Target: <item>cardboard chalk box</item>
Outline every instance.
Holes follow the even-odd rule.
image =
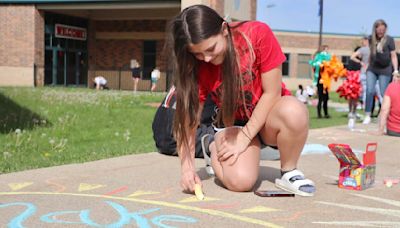
[[[377,143],[368,143],[366,148],[366,152],[362,154],[363,161],[362,164],[357,157],[353,152],[349,145],[343,144],[333,144],[327,145],[335,156],[338,160],[340,164],[339,176],[338,187],[353,190],[362,190],[366,189],[370,187],[374,184],[375,179],[376,163],[376,157]]]

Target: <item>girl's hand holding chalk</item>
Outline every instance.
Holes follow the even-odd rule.
[[[198,200],[204,200],[204,195],[201,188],[200,184],[195,184],[195,191],[194,191],[196,196]]]

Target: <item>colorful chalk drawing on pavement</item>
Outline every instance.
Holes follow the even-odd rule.
[[[301,153],[301,155],[318,154],[330,154],[331,152],[327,145],[319,144],[315,144],[309,143],[311,144],[305,144]],[[267,147],[261,150],[261,160],[279,160],[279,151],[274,149],[269,148],[271,147]],[[355,149],[357,150],[353,150],[354,153],[364,153],[360,150]]]
[[[218,206],[214,206],[209,208],[202,206],[203,207],[192,206],[187,204],[201,202],[197,200],[186,198],[176,203],[170,202],[139,198],[142,196],[149,196],[163,193],[152,191],[145,191],[139,190],[129,194],[124,197],[116,196],[113,194],[127,190],[126,186],[121,187],[104,194],[89,194],[90,190],[106,188],[105,185],[96,184],[80,183],[76,193],[66,192],[41,192],[15,191],[14,189],[21,190],[35,184],[31,182],[23,182],[21,183],[12,183],[7,186],[13,191],[7,192],[0,192],[0,215],[0,227],[20,228],[29,227],[25,225],[29,223],[41,224],[38,226],[45,227],[51,225],[60,225],[65,226],[70,225],[90,227],[123,227],[129,225],[143,228],[154,227],[170,228],[171,227],[186,227],[199,222],[204,215],[208,215],[233,220],[244,223],[275,228],[282,226],[263,220],[246,216],[253,213],[270,213],[282,210],[271,208],[265,208],[261,206],[257,206],[247,209],[239,208],[236,214],[223,211],[217,210]],[[65,207],[59,203],[61,197],[69,197],[68,202],[72,199],[75,203],[68,203]],[[99,219],[99,210],[111,216],[104,225],[104,217]],[[92,210],[87,203],[82,204],[78,202],[87,202],[91,199],[96,199]],[[47,207],[36,201],[42,199],[45,198]],[[220,199],[209,197],[209,201],[215,201]],[[168,208],[175,213],[166,212],[165,208]],[[21,197],[24,200],[17,200]],[[48,204],[53,205],[49,208]],[[237,203],[232,206],[238,206]],[[50,203],[54,201],[58,203]]]
[[[12,189],[23,190],[36,185],[32,182],[9,183],[10,192],[0,192],[0,227],[18,228],[29,227],[33,223],[37,227],[61,226],[66,227],[70,226],[79,227],[105,227],[109,228],[124,227],[138,227],[142,228],[157,227],[164,228],[198,226],[209,220],[204,217],[209,216],[231,220],[238,226],[246,226],[282,227],[279,225],[262,219],[254,218],[258,214],[263,214],[270,218],[269,213],[282,213],[284,216],[275,217],[274,222],[294,222],[301,217],[307,217],[307,214],[314,214],[320,212],[316,209],[312,210],[294,211],[290,213],[281,209],[257,205],[242,209],[239,202],[224,203],[222,199],[212,198],[206,203],[193,199],[176,200],[172,202],[162,201],[142,197],[150,197],[165,194],[162,192],[138,190],[133,193],[125,186],[109,191],[105,185],[83,183],[79,185],[76,192],[42,192],[16,191]],[[400,217],[400,201],[353,193],[349,195],[399,208],[393,209],[320,201],[314,201],[315,203],[323,206],[341,208],[399,218]],[[382,219],[378,221],[310,221],[313,225],[324,226],[351,226],[400,227],[400,221],[390,221]],[[104,189],[105,194],[91,194],[89,188]],[[126,191],[126,196],[118,196],[114,194]],[[221,211],[228,208],[236,212]],[[60,199],[64,200],[67,204],[60,203]],[[222,201],[221,204],[213,203]],[[218,226],[215,222],[215,218],[213,225]],[[106,218],[101,214],[107,214]],[[88,206],[89,201],[93,203]]]
[[[138,211],[133,213],[128,211],[128,209],[121,205],[112,201],[103,201],[115,210],[119,214],[120,218],[117,222],[111,224],[103,225],[103,226],[97,223],[90,218],[91,210],[87,210],[89,209],[74,211],[56,211],[44,214],[40,218],[41,222],[49,224],[76,225],[83,225],[93,227],[122,227],[131,223],[132,219],[140,227],[150,227],[150,222],[144,216],[160,210],[160,208],[154,208]],[[35,204],[27,202],[15,202],[13,203],[8,203],[0,204],[0,209],[18,206],[19,207],[25,207],[24,211],[10,220],[6,227],[24,228],[23,223],[37,212],[38,208]],[[169,221],[184,223],[194,223],[198,221],[194,218],[178,215],[160,215],[154,217],[150,220],[152,224],[161,227],[166,227],[162,222]],[[57,218],[66,215],[73,215],[75,214],[79,221],[74,221]]]
[[[305,145],[301,153],[302,155],[313,154],[321,154],[330,153],[330,148],[329,150],[328,146],[320,144],[305,144]]]
[[[332,225],[346,227],[346,226],[375,227],[400,227],[400,220],[398,221],[316,221],[312,223],[317,224],[321,224],[321,226]],[[376,208],[354,205],[335,203],[331,202],[317,201],[316,203],[322,204],[326,205],[330,207],[335,207],[366,212],[395,217],[400,218],[400,209],[395,210],[395,209]],[[364,195],[358,194],[350,194],[358,197],[363,198],[367,200],[370,200],[382,203],[387,205],[391,205],[400,208],[400,201],[393,200],[382,198]]]

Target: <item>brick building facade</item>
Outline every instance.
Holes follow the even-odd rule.
[[[288,60],[283,65],[283,80],[290,89],[296,89],[299,84],[308,85],[312,84],[311,80],[312,74],[311,68],[308,63],[312,56],[317,50],[319,38],[319,34],[317,33],[298,32],[274,30],[274,32]],[[351,55],[356,47],[361,45],[362,35],[334,34],[325,33],[323,36],[323,42],[321,43],[328,45],[331,53],[334,54],[346,65]],[[332,83],[332,89],[334,90],[342,83],[340,80]],[[400,39],[395,37],[396,48],[400,51]]]
[[[158,90],[163,91],[166,87],[166,73],[167,66],[166,61],[167,57],[164,50],[165,38],[165,31],[168,20],[113,20],[111,21],[95,21],[89,25],[90,30],[95,31],[88,41],[90,44],[88,49],[89,57],[88,82],[96,76],[101,75],[107,78],[109,87],[116,89],[133,90],[133,84],[131,83],[130,60],[135,58],[142,66],[144,62],[144,45],[148,43],[153,43],[155,48],[154,59],[155,65],[163,72],[160,80]],[[140,90],[148,90],[150,87],[150,73],[153,67],[150,67],[142,77],[146,80],[141,80],[138,86]]]
[[[6,0],[0,3],[0,86],[32,86],[55,85],[93,86],[92,79],[96,76],[101,75],[107,78],[109,87],[115,89],[133,89],[130,68],[130,59],[137,59],[142,66],[142,79],[139,84],[139,90],[148,90],[150,86],[150,72],[156,65],[162,71],[158,89],[161,91],[166,89],[168,53],[164,51],[166,23],[183,8],[189,5],[198,4],[205,4],[217,10],[222,15],[229,14],[234,16],[234,20],[255,19],[255,12],[256,0],[243,0],[239,1],[227,0],[175,0],[119,1],[69,0],[56,2],[48,0],[16,1]],[[57,24],[62,26],[66,29],[85,31],[85,39],[78,40],[73,37],[57,37]],[[231,9],[225,6],[236,6]]]
[[[55,85],[93,86],[92,79],[99,75],[106,77],[110,88],[129,90],[133,89],[130,70],[130,59],[137,59],[142,66],[143,73],[138,90],[148,90],[150,86],[150,72],[156,66],[160,68],[162,75],[158,88],[161,92],[168,86],[167,79],[169,77],[167,69],[168,54],[164,51],[166,23],[183,8],[195,4],[204,4],[213,8],[223,16],[227,16],[232,20],[250,20],[256,18],[256,0],[214,0],[122,1],[67,0],[54,2],[49,0],[23,1],[24,4],[6,0],[0,6],[0,86],[32,86]],[[318,34],[301,32],[292,32],[275,30],[275,33],[288,59],[283,65],[284,80],[291,89],[296,88],[298,84],[311,84],[310,76],[311,72],[308,61],[317,48],[318,40]],[[360,36],[354,35],[324,34],[323,43],[330,46],[331,51],[346,61],[355,47],[359,44]],[[55,24],[61,24],[66,27],[83,29],[87,32],[85,40],[60,38],[55,35]],[[400,47],[400,40],[396,38],[396,47]]]

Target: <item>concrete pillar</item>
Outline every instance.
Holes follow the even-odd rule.
[[[289,77],[292,78],[297,78],[298,62],[298,53],[290,53],[289,66]]]

